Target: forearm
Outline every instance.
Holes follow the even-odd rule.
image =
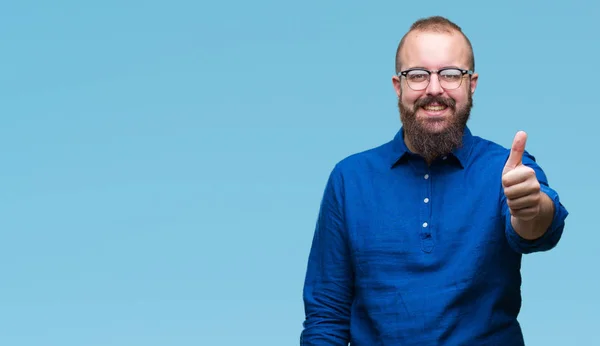
[[[313,248],[322,250],[313,251],[310,258],[307,275],[303,292],[306,317],[301,337],[301,346],[346,346],[350,339],[350,311],[353,297],[351,276],[347,259],[342,256],[338,248],[326,247],[315,244]],[[327,255],[324,251],[328,252],[336,256]]]
[[[543,236],[552,224],[554,212],[554,204],[550,197],[542,191],[541,193],[541,200],[540,211],[537,217],[531,220],[524,220],[511,216],[511,223],[516,233],[520,235],[523,239],[530,240],[534,240]]]
[[[342,180],[334,170],[327,185],[320,209],[309,256],[303,294],[305,310],[305,318],[300,342],[300,346],[347,346],[350,339],[350,314],[353,297],[353,279],[349,245],[344,220],[343,209],[342,187],[338,185]]]
[[[349,323],[349,315],[343,315],[323,306],[324,307],[314,307],[310,315],[307,315],[301,335],[300,346],[347,346],[350,340]]]

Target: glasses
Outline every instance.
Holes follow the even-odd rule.
[[[474,71],[455,68],[444,68],[437,71],[432,71],[420,68],[414,68],[405,70],[398,73],[398,77],[403,76],[406,78],[408,86],[415,91],[425,90],[428,86],[431,78],[431,74],[437,73],[441,87],[448,90],[453,89],[457,89],[461,85],[464,75],[472,75]]]

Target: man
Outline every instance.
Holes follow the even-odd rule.
[[[398,345],[524,345],[523,335],[517,318],[521,305],[521,255],[554,248],[562,234],[567,213],[555,191],[550,188],[545,174],[525,148],[527,134],[518,131],[510,150],[471,134],[467,125],[479,76],[474,72],[474,56],[470,42],[457,25],[442,17],[432,17],[416,21],[401,41],[396,54],[396,73],[392,83],[397,94],[402,126],[393,140],[376,148],[349,156],[335,165],[326,185],[309,257],[304,289],[306,317],[300,345],[346,345],[350,342],[353,346]]]

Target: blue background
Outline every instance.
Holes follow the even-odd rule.
[[[130,345],[297,345],[304,315],[301,295],[307,257],[324,184],[333,165],[345,156],[391,140],[400,125],[391,79],[397,42],[415,19],[439,13],[458,23],[473,42],[480,77],[470,126],[474,133],[509,147],[517,130],[529,132],[528,150],[535,155],[570,212],[563,240],[554,251],[524,257],[523,308],[520,318],[528,345],[590,345],[598,340],[599,260],[597,149],[598,118],[599,2],[455,2],[353,1],[325,2],[239,1],[11,1],[0,4],[0,276],[0,345]]]

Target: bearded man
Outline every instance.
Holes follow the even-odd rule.
[[[388,345],[524,345],[523,333],[517,319],[521,306],[521,255],[554,249],[562,235],[568,213],[555,190],[550,187],[545,173],[525,149],[527,134],[521,131],[516,134],[511,149],[473,135],[467,125],[478,80],[471,43],[459,26],[445,18],[436,16],[418,20],[401,39],[396,55],[396,73],[391,80],[397,95],[402,126],[392,140],[378,147],[349,156],[336,164],[328,179],[319,212],[309,257],[303,293],[306,314],[301,335],[301,345],[342,345],[363,346]]]

